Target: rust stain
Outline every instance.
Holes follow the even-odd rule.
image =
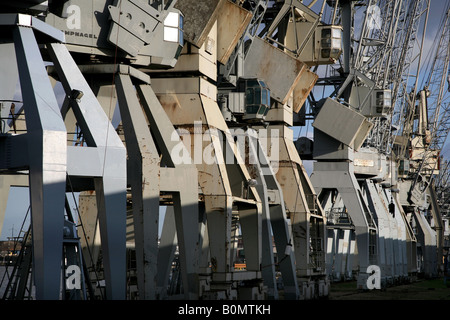
[[[181,106],[178,100],[175,95],[169,95],[165,94],[163,95],[159,95],[158,98],[161,104],[167,113],[168,112],[173,112],[177,111],[177,109],[181,108]]]

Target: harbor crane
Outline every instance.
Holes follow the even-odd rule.
[[[31,224],[25,233],[22,249],[2,298],[52,300],[60,299],[157,300],[174,299],[197,300],[307,300],[328,297],[332,281],[357,280],[357,288],[366,290],[373,265],[380,267],[382,287],[412,280],[419,274],[436,276],[444,246],[444,224],[440,210],[447,200],[439,199],[434,189],[446,190],[441,168],[437,167],[448,131],[449,21],[447,10],[423,87],[418,86],[430,0],[341,0],[337,1],[261,0],[21,0],[1,6],[0,77],[0,226],[2,226],[11,187],[29,188]],[[313,138],[293,137],[296,129],[311,125]],[[308,174],[304,161],[313,161],[313,172]],[[425,26],[417,52],[421,21]]]

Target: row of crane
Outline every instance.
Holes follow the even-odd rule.
[[[3,222],[10,188],[19,185],[30,189],[31,222],[23,241],[21,252],[3,297],[7,299],[24,299],[34,286],[36,299],[311,299],[328,296],[331,282],[357,279],[357,288],[366,290],[373,265],[380,267],[382,287],[410,281],[419,276],[438,277],[443,270],[442,258],[448,254],[448,215],[442,213],[447,204],[448,185],[443,173],[441,152],[449,129],[448,97],[450,8],[447,4],[429,60],[422,56],[431,0],[302,1],[296,0],[75,0],[55,1],[23,0],[2,6],[0,17],[1,122],[0,145],[0,215]],[[309,137],[294,137],[296,127],[312,128]],[[418,83],[425,62],[429,61],[425,83]],[[308,174],[303,161],[313,162],[312,174]],[[79,273],[66,272],[77,265]]]

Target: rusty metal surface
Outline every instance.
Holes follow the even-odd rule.
[[[313,88],[319,76],[307,68],[306,67],[301,75],[297,84],[294,89],[293,98],[293,108],[294,112],[298,113],[300,109],[301,109],[309,94]]]
[[[245,60],[245,73],[247,77],[254,77],[263,79],[268,86],[271,92],[271,97],[283,104],[287,101],[297,84],[304,69],[307,68],[306,64],[292,57],[283,51],[260,38],[255,37],[247,54],[250,58]]]
[[[180,125],[193,126],[195,121],[205,122],[205,116],[201,108],[196,107],[201,104],[200,96],[197,94],[179,94],[171,93],[163,94],[156,92],[156,94],[160,102],[167,114],[172,123],[176,126]]]
[[[184,34],[185,40],[199,47],[201,47],[216,20],[219,13],[223,5],[226,0],[204,0],[200,1],[196,0],[179,0],[174,7],[180,10],[184,16]]]
[[[224,3],[222,11],[217,20],[218,25],[217,54],[217,60],[223,64],[227,62],[230,56],[237,44],[241,36],[250,22],[252,14],[248,11],[228,0]]]
[[[326,100],[312,125],[316,128],[348,146],[349,146],[357,150],[364,141],[373,125],[363,115],[329,98]]]

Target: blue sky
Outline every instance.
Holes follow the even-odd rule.
[[[4,221],[2,231],[0,236],[0,240],[5,240],[9,237],[14,236],[18,236],[19,231],[29,206],[29,196],[27,188],[16,188],[11,189],[10,197],[8,202]],[[425,48],[430,46],[438,30],[438,26],[440,19],[448,0],[447,1],[431,0],[431,7],[429,15],[429,21],[425,43]],[[307,131],[311,129],[311,126],[308,127],[300,128],[294,128],[294,139],[301,135],[311,135]],[[450,141],[447,141],[447,144],[443,151],[444,156],[448,159],[450,156]],[[305,167],[310,174],[312,166],[311,162],[305,162]],[[321,5],[321,1],[318,1],[314,7]]]

